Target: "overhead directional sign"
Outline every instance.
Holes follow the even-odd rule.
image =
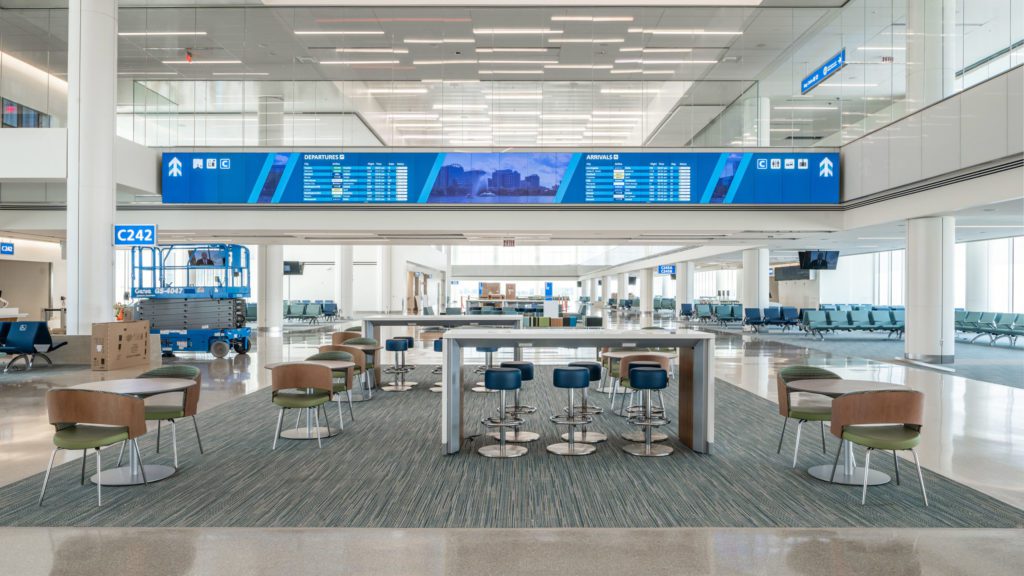
[[[840,70],[846,64],[845,51],[845,47],[802,80],[801,85],[801,94],[805,94],[825,80]]]
[[[703,204],[837,204],[839,197],[838,154],[834,152],[695,152],[661,153],[519,152],[505,153],[247,152],[164,153],[163,160],[162,199],[167,204],[375,204],[529,205],[562,204],[584,205]],[[834,168],[827,177],[812,169],[828,157]]]
[[[13,256],[15,253],[15,245],[10,242],[0,242],[0,255],[4,255]]]
[[[114,225],[114,246],[155,246],[157,243],[157,227],[154,225]]]
[[[676,274],[676,267],[673,263],[673,265],[659,265],[657,268],[657,274]]]
[[[833,162],[828,157],[824,157],[819,163],[819,176],[824,178],[833,176]]]

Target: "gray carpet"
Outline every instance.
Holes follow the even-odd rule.
[[[843,357],[858,357],[892,364],[894,358],[902,358],[904,353],[904,340],[889,339],[882,333],[847,333],[827,334],[824,341],[810,337],[796,330],[785,332],[774,330],[757,333],[745,333],[737,327],[726,328],[710,327],[714,331],[757,338],[824,352]],[[955,346],[955,362],[946,366],[955,370],[957,376],[1024,389],[1024,346],[1009,347],[1005,339],[993,346],[979,342],[972,343],[958,339]]]
[[[806,466],[832,462],[831,455],[822,455],[816,435],[807,433],[797,469],[789,468],[792,435],[781,457],[774,453],[781,421],[772,403],[720,381],[717,387],[717,439],[715,455],[699,456],[672,441],[678,451],[667,459],[638,458],[623,452],[617,434],[630,429],[622,418],[601,414],[595,427],[613,436],[589,457],[565,458],[547,454],[543,446],[556,440],[556,429],[547,419],[565,400],[550,387],[550,367],[538,367],[538,379],[529,385],[525,400],[540,407],[527,426],[543,435],[523,458],[497,461],[477,456],[475,448],[490,440],[471,440],[460,455],[443,456],[439,439],[440,396],[421,387],[407,393],[379,393],[369,402],[355,404],[357,422],[347,422],[345,431],[318,450],[315,442],[281,440],[276,451],[270,451],[276,412],[265,389],[200,414],[207,454],[200,456],[189,427],[179,427],[182,469],[176,476],[147,487],[106,488],[104,507],[95,506],[95,486],[79,486],[77,461],[55,468],[44,507],[36,505],[42,474],[0,488],[0,525],[39,526],[168,526],[521,527],[667,527],[674,526],[777,527],[911,526],[916,527],[1024,527],[1024,512],[932,473],[925,473],[931,506],[925,509],[909,462],[903,466],[904,482],[869,488],[867,507],[859,505],[859,488],[826,484],[808,476]],[[470,393],[466,406],[470,432],[495,395]],[[154,455],[152,433],[141,441],[147,462],[169,463],[169,453]],[[892,473],[892,459],[878,458],[878,469]],[[411,379],[433,382],[422,366]],[[103,459],[110,465],[117,456],[114,449]],[[674,399],[669,396],[670,417],[674,417]],[[328,408],[336,422],[336,408]],[[838,443],[829,438],[830,451]]]

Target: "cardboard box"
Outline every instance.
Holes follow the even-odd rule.
[[[505,284],[505,299],[512,300],[516,299],[516,285],[512,283]]]
[[[148,320],[124,322],[98,323],[92,325],[91,350],[91,360],[92,370],[97,371],[115,370],[135,366],[149,366],[149,357],[150,325]]]

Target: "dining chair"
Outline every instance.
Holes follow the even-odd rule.
[[[924,408],[924,393],[914,390],[888,390],[847,393],[832,400],[831,433],[841,439],[832,473],[834,479],[839,456],[842,451],[844,442],[850,442],[867,448],[865,456],[861,504],[865,505],[871,454],[874,450],[891,451],[893,455],[897,486],[900,482],[897,451],[909,451],[913,454],[924,503],[928,507],[928,501],[919,460],[915,448],[920,443]]]
[[[798,404],[788,388],[788,383],[800,380],[829,379],[842,379],[839,375],[826,369],[818,367],[801,365],[786,366],[777,372],[777,389],[779,413],[785,418],[776,454],[780,454],[788,422],[790,418],[798,420],[793,456],[792,467],[796,467],[801,435],[802,425],[806,422],[818,421],[821,429],[822,452],[827,453],[824,422],[831,420],[831,402],[815,402],[802,399]]]
[[[99,391],[68,389],[54,389],[45,393],[49,423],[55,427],[53,439],[55,447],[51,453],[38,503],[42,506],[49,477],[58,450],[83,450],[80,484],[84,485],[87,450],[93,449],[96,460],[97,505],[102,506],[102,468],[100,448],[128,441],[139,457],[140,469],[145,482],[145,471],[136,438],[146,433],[144,401],[138,397]]]
[[[325,423],[330,437],[330,426],[324,406],[331,398],[333,391],[332,371],[325,366],[313,364],[290,363],[276,366],[271,370],[272,384],[272,403],[280,407],[272,450],[276,448],[276,443],[281,434],[284,412],[289,409],[314,410],[318,447],[322,448],[322,439],[320,433],[320,409],[324,411]]]
[[[333,383],[332,392],[332,398],[336,401],[338,410],[340,430],[344,430],[341,401],[343,393],[347,395],[348,405],[351,417],[354,423],[353,401],[351,388],[354,383],[347,380],[348,369],[332,370],[332,379]],[[306,358],[307,361],[314,361],[318,360],[331,361],[353,361],[353,354],[347,351],[335,350],[321,351]],[[354,375],[358,375],[361,371],[357,368],[353,368]]]
[[[145,408],[145,417],[147,421],[157,421],[157,433],[156,452],[160,453],[162,423],[166,421],[170,423],[171,427],[174,467],[178,469],[178,453],[176,439],[176,419],[192,418],[200,454],[204,453],[196,417],[197,409],[201,387],[201,372],[197,367],[186,365],[167,365],[140,374],[137,378],[173,378],[194,380],[195,384],[181,392],[181,404],[147,404]],[[123,442],[118,460],[120,466],[124,450]]]

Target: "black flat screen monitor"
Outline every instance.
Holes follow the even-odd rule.
[[[815,250],[811,251],[802,251],[798,253],[800,269],[815,270],[832,270],[836,269],[839,255],[839,251],[826,251]]]
[[[304,268],[304,263],[297,261],[284,261],[284,275],[299,275],[303,274]]]
[[[636,285],[637,278],[633,276],[629,276],[631,277],[628,277],[628,286],[632,286]]]

